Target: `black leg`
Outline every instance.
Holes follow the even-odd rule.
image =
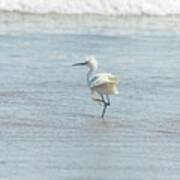
[[[108,106],[110,106],[110,100],[108,95],[106,95],[107,103]]]
[[[104,106],[101,117],[103,120],[107,106],[107,103],[104,103]]]
[[[108,95],[107,98],[108,102],[106,102],[103,95],[101,95],[102,101],[104,105],[104,106],[101,117],[103,120],[106,110],[107,106],[111,105],[110,104],[110,101]]]

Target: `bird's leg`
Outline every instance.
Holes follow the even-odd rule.
[[[99,95],[101,96],[101,101],[105,104],[107,104],[107,101],[106,103],[105,99],[103,95]]]
[[[107,106],[106,102],[105,104],[104,102],[104,106],[101,117],[103,120]]]
[[[108,106],[110,106],[110,99],[108,95],[106,95],[107,103]]]
[[[102,101],[104,105],[104,107],[102,113],[101,118],[104,118],[105,112],[108,105],[108,104],[105,100],[103,95],[101,95]]]

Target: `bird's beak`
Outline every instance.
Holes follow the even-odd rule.
[[[81,62],[83,63],[77,63],[71,65],[73,66],[78,66],[87,65],[87,62]]]

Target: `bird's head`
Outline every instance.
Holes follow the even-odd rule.
[[[76,63],[71,66],[88,66],[90,69],[95,70],[98,68],[98,64],[97,61],[94,56],[89,56],[91,57],[87,57],[85,62],[77,63]]]

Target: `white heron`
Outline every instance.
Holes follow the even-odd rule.
[[[90,87],[92,98],[93,100],[101,102],[105,105],[104,106],[101,116],[103,119],[104,117],[107,106],[110,106],[110,102],[109,95],[113,95],[118,94],[118,87],[117,89],[118,83],[118,77],[112,74],[108,73],[94,73],[96,72],[98,68],[98,64],[96,59],[94,58],[96,57],[90,56],[92,57],[88,57],[86,61],[81,63],[76,63],[72,65],[75,66],[86,66],[90,69],[89,70],[87,74],[87,82],[89,89]]]

